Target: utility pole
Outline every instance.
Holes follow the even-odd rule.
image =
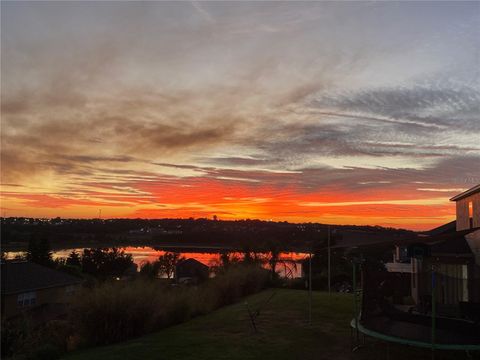
[[[312,322],[312,252],[310,249],[309,260],[309,323],[311,326]]]
[[[328,258],[328,291],[329,297],[331,294],[331,251],[330,244],[331,242],[330,225],[328,225],[328,235],[327,240]]]
[[[99,208],[99,213],[98,218],[101,219],[101,214],[102,210],[100,209]]]

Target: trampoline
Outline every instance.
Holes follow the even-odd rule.
[[[356,336],[356,341],[358,345],[360,334],[388,342],[435,350],[480,351],[480,300],[478,296],[480,267],[474,263],[468,263],[470,277],[457,277],[444,271],[445,267],[437,265],[415,275],[418,286],[421,290],[418,302],[408,305],[398,303],[398,299],[406,298],[398,295],[399,288],[395,275],[379,268],[377,263],[373,268],[366,260],[357,260],[353,266],[354,308],[354,317],[351,322],[352,336]],[[357,288],[357,271],[360,267],[362,289]]]

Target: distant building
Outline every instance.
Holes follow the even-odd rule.
[[[175,276],[177,283],[191,283],[196,284],[208,279],[209,275],[209,267],[193,258],[189,258],[178,263],[176,266]]]
[[[2,318],[7,319],[16,317],[24,313],[28,313],[42,319],[51,318],[65,314],[66,310],[66,306],[72,299],[75,293],[80,287],[82,280],[76,277],[35,263],[23,261],[7,261],[1,264],[1,312]]]

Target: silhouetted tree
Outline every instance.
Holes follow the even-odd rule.
[[[146,262],[142,263],[139,271],[140,275],[144,277],[153,279],[157,277],[160,271],[160,265],[159,261],[150,262],[146,261]]]
[[[273,242],[269,242],[268,245],[269,250],[269,254],[268,263],[270,268],[272,280],[276,278],[278,275],[276,272],[276,268],[277,264],[279,261],[280,254],[280,250],[277,244]]]
[[[239,262],[240,260],[236,254],[232,252],[222,252],[220,256],[220,266],[224,268],[224,269],[228,269],[232,264],[235,264]]]
[[[177,253],[167,252],[163,255],[161,255],[158,259],[159,268],[159,272],[166,275],[168,279],[172,278],[174,274],[176,265],[181,261],[185,259],[179,255],[181,254]]]
[[[240,259],[236,253],[226,251],[228,252],[222,252],[219,257],[218,261],[215,261],[213,265],[212,263],[211,269],[214,273],[219,274],[224,273],[230,268],[234,265],[238,264],[240,263]]]
[[[53,266],[53,260],[49,242],[47,238],[43,238],[39,240],[34,236],[32,236],[29,241],[28,245],[27,256],[27,260],[41,265],[48,266]]]
[[[225,269],[229,267],[231,263],[230,254],[227,252],[222,252],[220,256],[220,266]]]
[[[129,269],[133,264],[133,259],[131,254],[126,254],[122,249],[121,251],[116,248],[106,249],[98,248],[96,249],[84,249],[81,261],[82,271],[84,272],[100,278],[115,277],[119,277],[123,275],[127,269]]]
[[[66,260],[66,265],[72,266],[76,266],[81,267],[81,257],[74,249],[69,255]]]

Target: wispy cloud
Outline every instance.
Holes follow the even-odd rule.
[[[194,8],[199,14],[200,16],[208,22],[211,23],[215,23],[215,21],[211,14],[206,10],[202,7],[201,3],[197,1],[192,1],[191,3]]]

